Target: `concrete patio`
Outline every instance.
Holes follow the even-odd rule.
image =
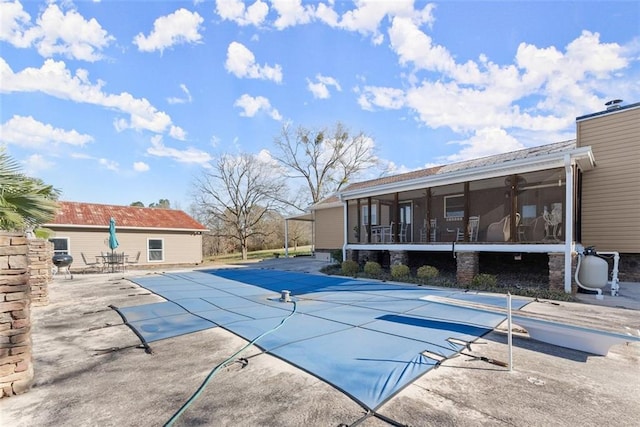
[[[367,427],[394,425],[430,426],[443,425],[534,425],[627,426],[635,419],[640,419],[640,343],[613,346],[606,358],[534,341],[521,334],[514,336],[514,372],[486,360],[507,361],[507,334],[498,330],[483,336],[460,356],[447,360],[438,368],[421,377],[382,406],[375,417],[338,390],[307,373],[253,347],[240,356],[244,359],[230,365],[216,375],[200,396],[174,425],[235,426],[239,425],[318,426],[360,425]],[[109,305],[131,306],[163,300],[126,279],[135,275],[157,274],[146,271],[130,271],[125,274],[75,275],[72,281],[58,276],[49,286],[50,305],[32,308],[35,382],[30,392],[0,400],[0,424],[16,426],[148,426],[163,425],[196,390],[212,369],[247,343],[219,327],[154,343],[152,355],[140,348],[138,339]],[[524,310],[576,324],[609,330],[640,330],[640,285],[622,283],[620,297],[605,297],[602,302],[589,295],[581,295],[582,303],[532,302]],[[316,273],[325,263],[308,259],[267,260],[250,266]]]

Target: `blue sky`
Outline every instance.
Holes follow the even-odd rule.
[[[27,173],[61,189],[63,200],[127,205],[137,200],[147,204],[163,199],[187,211],[191,202],[194,180],[222,154],[256,153],[267,159],[284,123],[315,129],[341,121],[352,131],[367,134],[383,169],[395,173],[575,138],[575,117],[603,110],[605,101],[621,97],[626,104],[640,101],[640,1],[464,1],[432,2],[391,0],[355,1],[179,1],[0,1],[0,142]],[[370,170],[367,179],[380,173]]]

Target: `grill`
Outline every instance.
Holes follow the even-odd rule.
[[[65,278],[68,274],[72,280],[73,277],[70,271],[70,266],[73,261],[73,257],[67,254],[57,254],[52,257],[52,262],[56,268],[54,275],[62,269],[64,269]]]

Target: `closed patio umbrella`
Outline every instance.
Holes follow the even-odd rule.
[[[114,251],[119,245],[119,243],[117,239],[116,232],[115,220],[112,216],[110,219],[109,228],[109,246],[112,252],[112,261],[114,256]],[[112,265],[112,271],[113,273],[115,263],[112,262],[111,267]]]

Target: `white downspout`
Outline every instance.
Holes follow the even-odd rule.
[[[285,218],[285,258],[287,258],[289,257],[288,248],[288,219]]]
[[[565,173],[565,222],[564,231],[565,235],[564,280],[564,287],[565,293],[572,293],[572,276],[571,272],[573,247],[573,205],[573,167],[572,169],[570,154],[564,155]]]
[[[348,243],[348,223],[347,225],[348,217],[348,205],[346,200],[343,200],[343,245],[342,249],[343,255],[343,260],[346,260],[346,247]]]

